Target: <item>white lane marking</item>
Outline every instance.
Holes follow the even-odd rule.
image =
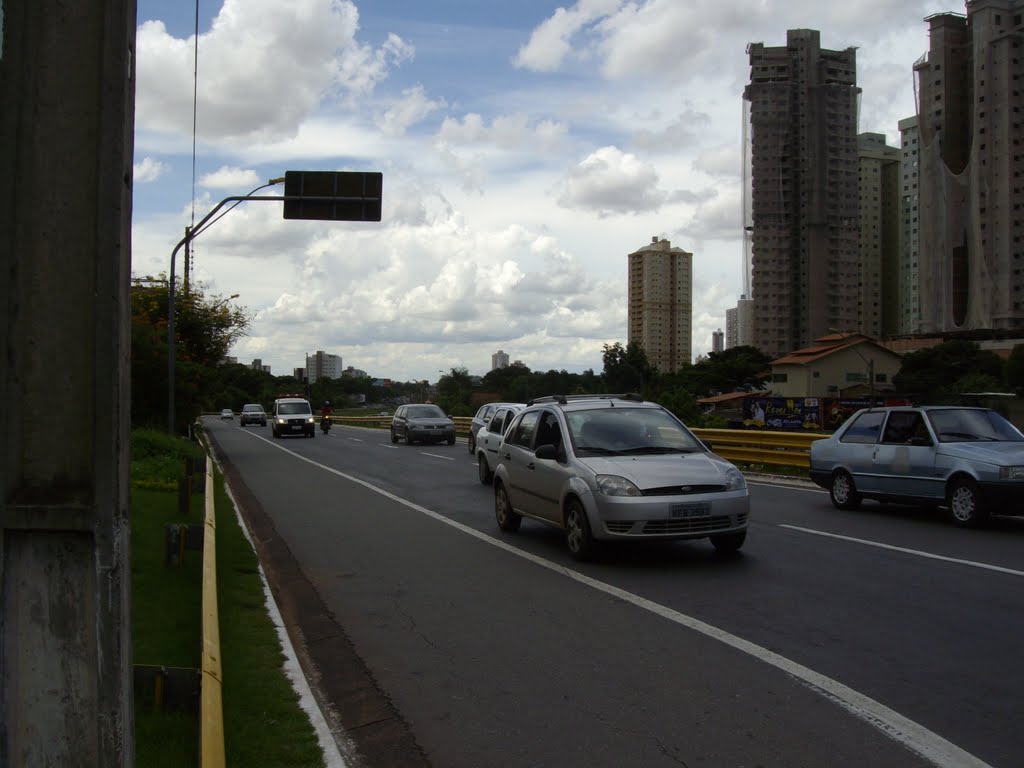
[[[1016,570],[994,565],[957,558],[950,557],[912,549],[900,547],[883,543],[786,524],[779,524],[780,527],[819,536],[833,538],[874,547],[908,554],[924,558],[938,560],[1018,576],[1024,577],[1024,571]]]
[[[456,460],[454,458],[447,456],[430,453],[421,451],[421,455],[429,456],[432,457],[452,461]]]
[[[353,437],[346,437],[346,439],[356,442],[363,442],[365,441],[361,438]]]
[[[730,646],[790,675],[939,768],[993,768],[986,763],[930,730],[867,696],[830,678],[774,652],[692,617],[514,547],[457,521],[400,497],[370,483],[297,454],[282,446],[271,444],[296,458],[363,487],[506,552],[609,595]]]

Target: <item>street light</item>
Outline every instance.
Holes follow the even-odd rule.
[[[874,376],[874,360],[865,357],[855,346],[848,347],[853,351],[864,361],[867,366],[868,372],[870,398],[869,407],[874,407],[875,401]],[[843,339],[852,334],[829,327],[828,330],[840,335]]]

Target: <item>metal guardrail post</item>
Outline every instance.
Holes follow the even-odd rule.
[[[221,768],[225,765],[224,730],[222,700],[222,677],[216,580],[216,551],[213,464],[212,457],[207,457],[206,473],[202,589],[202,643],[200,709],[200,768]]]

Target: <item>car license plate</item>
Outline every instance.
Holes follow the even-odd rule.
[[[290,426],[290,429],[294,431],[298,431],[302,429],[302,426],[298,424],[294,424]]]
[[[672,518],[683,518],[704,517],[711,514],[710,504],[706,503],[681,503],[671,505],[670,512]]]

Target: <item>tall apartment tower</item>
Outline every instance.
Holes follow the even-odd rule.
[[[857,113],[860,90],[856,84],[856,49],[837,51],[821,49],[818,30],[789,30],[785,47],[765,47],[761,42],[748,45],[751,73],[750,82],[744,91],[744,107],[748,110],[751,206],[751,288],[754,305],[753,344],[770,356],[780,356],[826,334],[831,327],[849,331],[858,327],[860,290]]]
[[[858,330],[876,339],[898,333],[899,294],[901,199],[900,192],[900,150],[885,144],[885,134],[863,133],[858,136],[859,147],[860,225],[860,254],[861,270]]]
[[[627,327],[628,341],[637,341],[644,350],[649,361],[663,373],[675,372],[692,362],[692,254],[677,247],[673,248],[668,240],[653,237],[651,243],[628,255],[628,304]]]
[[[321,351],[317,351],[314,355],[306,355],[306,368],[309,384],[322,379],[340,379],[343,374],[343,364],[342,357]]]
[[[501,350],[499,349],[497,352],[492,354],[491,359],[491,371],[501,368],[505,368],[509,366],[509,355]]]
[[[901,207],[899,284],[898,289],[899,301],[897,333],[903,335],[921,333],[919,257],[920,204],[919,197],[920,174],[919,159],[920,139],[918,127],[918,120],[915,116],[899,121],[898,125],[901,137],[900,182]]]
[[[712,333],[712,346],[711,351],[717,353],[724,351],[724,333],[720,328]]]
[[[753,300],[748,298],[746,294],[742,294],[736,307],[726,310],[726,334],[725,345],[727,349],[738,346],[753,346]]]
[[[927,55],[916,63],[921,172],[919,255],[921,331],[926,333],[989,329],[999,330],[1024,329],[1024,157],[1024,114],[1020,110],[1024,105],[1024,56],[1020,46],[1024,29],[1024,0],[967,0],[967,15],[944,13],[928,17],[930,43]]]

